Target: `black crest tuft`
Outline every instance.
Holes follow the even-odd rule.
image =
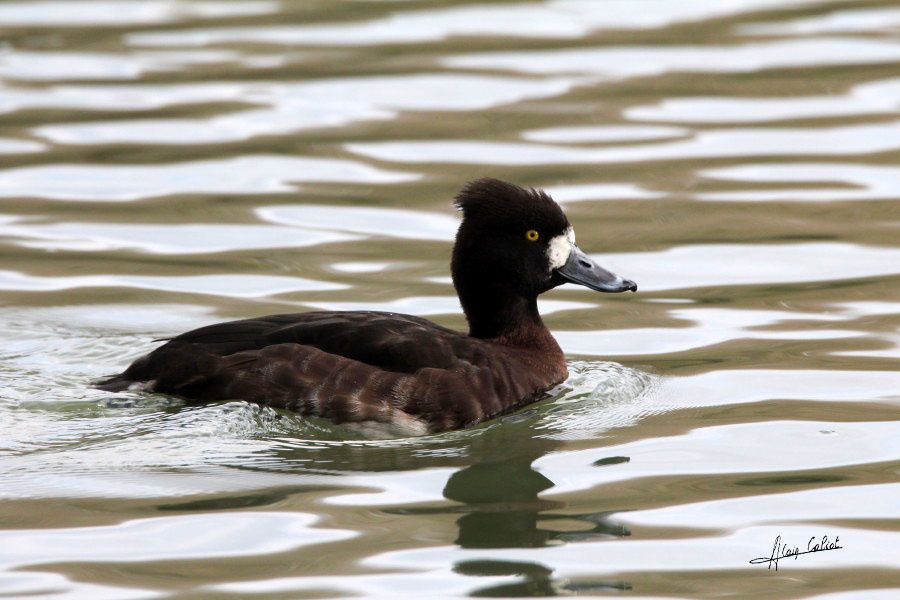
[[[568,221],[559,205],[544,191],[531,188],[525,188],[493,178],[484,178],[468,182],[455,197],[454,204],[463,214],[465,222],[474,220],[484,224],[534,227],[540,224],[555,230],[564,230],[568,225]]]

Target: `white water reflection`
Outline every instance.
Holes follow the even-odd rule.
[[[896,424],[888,422],[827,422],[782,420],[701,427],[680,435],[651,438],[629,443],[549,455],[539,458],[533,465],[557,485],[543,493],[550,496],[594,488],[602,484],[647,477],[724,473],[784,472],[896,460],[900,455],[900,438],[896,434]],[[597,468],[593,462],[611,456],[629,456],[630,462]],[[785,451],[785,440],[790,440],[790,452]]]
[[[269,222],[306,228],[343,232],[372,236],[388,236],[408,239],[445,241],[454,239],[459,223],[458,219],[442,214],[430,212],[376,207],[316,205],[263,206],[255,211],[258,217]]]
[[[416,471],[400,471],[379,473],[376,480],[369,474],[362,475],[352,474],[346,477],[348,483],[363,490],[367,488],[375,488],[379,491],[362,491],[331,496],[323,502],[331,505],[368,507],[369,506],[394,506],[404,504],[427,503],[436,503],[445,501],[442,491],[455,470],[451,468],[424,468]]]
[[[327,589],[332,597],[357,596],[378,598],[397,597],[396,584],[373,564],[367,568],[375,573],[343,575],[338,579],[324,576],[292,576],[230,581],[208,585],[204,588],[213,595],[222,594],[246,597],[257,595],[269,595],[293,597],[300,597]],[[486,586],[517,582],[518,578],[510,576],[480,576],[476,580],[461,574],[454,567],[453,559],[443,562],[432,559],[429,564],[423,564],[406,555],[407,562],[402,568],[404,588],[411,590],[439,589],[444,597],[469,597],[475,591]],[[419,570],[411,571],[410,566],[414,566]],[[393,566],[387,569],[391,572],[395,570]]]
[[[480,110],[528,99],[556,96],[566,92],[575,84],[573,79],[533,79],[444,74],[418,74],[405,76],[348,78],[297,83],[256,82],[244,84],[219,83],[163,86],[130,86],[124,94],[117,88],[96,87],[88,90],[89,96],[101,96],[101,107],[130,110],[143,106],[167,106],[189,102],[243,102],[271,107],[229,113],[207,118],[173,118],[43,125],[34,129],[34,133],[59,143],[74,144],[126,143],[181,144],[197,144],[240,141],[261,135],[288,135],[302,129],[341,126],[364,120],[389,120],[404,110],[429,111],[445,110],[454,111]],[[7,107],[25,107],[30,102],[52,107],[55,99],[28,95],[18,98],[6,98]],[[56,103],[64,104],[75,98],[84,105],[84,98],[64,88]]]
[[[684,406],[717,405],[752,403],[770,400],[805,400],[827,402],[871,401],[894,402],[900,399],[900,373],[888,371],[777,370],[773,369],[732,370],[722,369],[690,376],[666,379],[664,390],[656,399],[673,407]],[[765,387],[757,385],[759,381],[766,381]]]
[[[100,287],[142,289],[169,292],[245,298],[256,298],[291,292],[314,291],[329,291],[347,289],[349,285],[284,276],[228,274],[184,276],[99,275],[49,277],[33,275],[12,271],[0,271],[0,290],[7,291],[38,292]]]
[[[746,190],[699,193],[694,196],[700,200],[718,201],[797,201],[802,202],[872,200],[887,200],[900,198],[900,168],[892,166],[881,166],[843,163],[793,163],[789,164],[754,164],[701,170],[699,176],[720,180],[759,183],[799,183],[808,184],[801,188],[751,189]],[[822,187],[811,188],[809,184],[821,184]],[[825,184],[839,184],[828,188]]]
[[[811,3],[815,0],[693,0],[689,2],[672,2],[668,0],[643,0],[637,7],[632,0],[551,0],[546,2],[512,5],[492,4],[456,7],[426,11],[404,11],[382,18],[363,22],[204,28],[173,31],[131,33],[126,37],[129,44],[147,46],[200,46],[213,44],[249,42],[292,45],[364,46],[386,44],[405,44],[440,41],[454,36],[494,36],[540,38],[579,38],[596,29],[641,29],[658,28],[677,23],[737,14],[749,10],[774,9]]]
[[[41,88],[4,86],[0,81],[0,112],[12,112],[31,109],[74,109],[86,111],[139,111],[193,103],[240,101],[252,102],[256,100],[253,87],[245,83],[233,82],[203,82],[188,84],[137,84],[51,85]]]
[[[276,110],[281,107],[334,104],[334,112],[358,110],[365,106],[372,110],[477,110],[531,98],[548,97],[564,93],[579,80],[571,78],[549,78],[537,79],[444,73],[423,73],[407,75],[351,77],[297,82],[285,81],[226,81],[189,83],[133,84],[53,85],[38,89],[30,87],[0,87],[0,112],[37,108],[69,108],[90,111],[135,111],[198,103],[229,102],[270,105]],[[409,94],[409,86],[415,87],[419,93]]]
[[[397,115],[391,111],[377,109],[365,104],[342,106],[327,106],[317,103],[305,104],[301,101],[292,106],[283,106],[276,110],[263,110],[243,111],[205,119],[150,119],[72,124],[53,124],[35,128],[32,133],[57,143],[88,145],[119,143],[126,144],[201,145],[216,143],[241,141],[264,135],[287,136],[300,130],[319,127],[340,127],[355,121],[370,120],[387,120]]]
[[[816,155],[825,156],[866,154],[900,149],[900,120],[892,123],[853,125],[824,128],[761,128],[705,130],[686,140],[654,144],[650,143],[628,146],[584,147],[505,142],[489,142],[462,140],[399,141],[346,144],[346,148],[351,152],[384,161],[412,163],[484,164],[518,166],[556,164],[620,163],[660,160],[682,160],[729,157]]]
[[[452,314],[463,314],[458,298],[454,296],[423,296],[421,297],[409,297],[383,302],[326,302],[308,301],[303,304],[319,309],[328,310],[370,310],[408,314],[422,316]],[[539,312],[544,315],[562,311],[595,308],[597,304],[591,303],[561,300],[542,299],[538,301]]]
[[[715,46],[631,46],[459,54],[442,59],[448,67],[484,69],[499,69],[538,74],[590,74],[615,79],[621,79],[642,76],[657,76],[673,72],[726,73],[744,73],[768,69],[880,63],[889,63],[900,59],[900,42],[887,40],[842,38],[813,38],[807,39]]]
[[[384,170],[351,160],[269,155],[249,155],[232,158],[164,164],[130,165],[46,165],[0,170],[0,197],[35,197],[59,200],[86,200],[106,202],[125,202],[148,198],[180,194],[214,194],[237,195],[296,192],[299,188],[295,183],[330,181],[346,183],[394,183],[418,179],[416,174]]]
[[[822,323],[834,321],[816,313],[764,310],[743,310],[720,308],[671,309],[668,314],[673,318],[686,320],[691,325],[683,327],[651,327],[586,331],[553,331],[554,335],[565,353],[584,356],[647,356],[679,353],[740,340],[830,340],[862,337],[863,334],[839,327],[821,328]],[[819,326],[810,329],[810,324]]]
[[[542,186],[542,189],[551,195],[553,199],[560,203],[577,202],[591,200],[628,200],[658,198],[664,196],[664,193],[647,190],[637,185],[628,183],[591,183],[587,184],[557,185]]]
[[[333,263],[331,266],[332,269],[342,272],[351,273],[371,273],[380,272],[397,263],[378,262],[348,261],[350,262]]]
[[[39,142],[28,140],[5,138],[0,138],[0,154],[15,154],[39,152],[47,149],[45,145]]]
[[[148,51],[130,54],[115,54],[13,50],[0,48],[0,78],[25,81],[108,80],[135,79],[146,73],[178,70],[193,66],[236,62],[251,66],[255,61],[231,50]]]
[[[892,315],[899,312],[900,303],[884,300],[886,301],[872,301],[840,302],[829,305],[830,309],[850,314],[856,317],[867,316]]]
[[[900,352],[897,351],[900,349],[900,335],[892,336],[876,336],[882,339],[889,342],[889,347],[885,349],[877,350],[840,351],[832,352],[833,356],[857,357],[880,358],[900,358]]]
[[[688,123],[746,123],[809,118],[840,117],[873,114],[894,114],[900,107],[900,79],[888,79],[855,85],[846,94],[837,94],[810,96],[735,98],[703,97],[663,99],[659,104],[630,107],[624,111],[625,117],[632,120],[657,121]]]
[[[626,512],[617,516],[617,520],[632,525],[662,527],[695,527],[699,525],[705,528],[730,529],[765,523],[774,523],[788,521],[832,521],[840,519],[891,519],[896,516],[896,499],[900,493],[900,484],[884,484],[826,488],[779,494],[771,494],[670,506],[659,509]]]
[[[833,242],[814,242],[795,244],[708,244],[678,246],[663,251],[601,254],[591,255],[598,263],[614,271],[637,281],[641,291],[653,291],[737,285],[757,285],[790,284],[815,281],[828,281],[894,275],[900,273],[900,247],[875,247]]]
[[[0,4],[0,27],[97,27],[139,24],[162,24],[194,19],[219,18],[269,14],[277,11],[279,4],[273,0],[259,0],[221,1],[195,0],[188,2],[181,0],[141,0],[137,2],[130,0],[40,0],[36,1],[8,1]]]
[[[159,560],[186,560],[271,554],[288,551],[304,545],[326,543],[356,537],[357,533],[347,530],[312,527],[320,519],[315,515],[293,511],[275,512],[252,511],[229,514],[227,520],[216,514],[190,514],[133,520],[110,526],[34,530],[24,529],[0,530],[0,568],[9,569],[58,562],[135,562]]]
[[[14,242],[21,246],[51,250],[90,251],[111,251],[123,249],[135,249],[156,254],[191,254],[277,248],[295,248],[356,240],[358,236],[339,233],[284,227],[246,224],[171,224],[91,223],[70,222],[49,224],[22,222],[7,225],[0,221],[0,235],[18,239]]]
[[[97,329],[103,330],[103,334],[114,336],[121,332],[133,335],[140,333],[171,334],[208,324],[216,318],[211,307],[192,304],[94,304],[47,307],[8,308],[3,312],[7,323],[29,323],[27,329],[34,331],[33,323],[38,322],[51,326],[56,330],[77,324],[86,331]]]
[[[821,15],[777,22],[741,24],[737,28],[738,33],[746,35],[775,36],[789,36],[822,34],[878,32],[893,33],[900,27],[900,8],[884,8],[875,7],[867,8],[842,10]]]

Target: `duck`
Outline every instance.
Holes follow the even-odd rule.
[[[331,420],[339,424],[373,424],[417,435],[466,428],[534,403],[569,376],[565,355],[538,313],[537,296],[568,282],[603,293],[636,292],[637,284],[606,270],[577,247],[574,230],[559,204],[547,192],[485,177],[466,184],[453,200],[461,215],[450,262],[452,280],[468,324],[468,332],[450,329],[418,316],[378,311],[319,311],[265,316],[208,325],[164,340],[164,344],[136,360],[121,373],[96,383],[94,387],[111,392],[142,391],[177,396],[190,403],[239,400]]]

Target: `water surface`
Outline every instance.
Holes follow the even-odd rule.
[[[467,2],[456,0],[197,0],[0,1],[0,597],[85,598],[246,598],[538,596],[895,598],[900,594],[900,371],[900,36],[900,11],[888,1],[766,0]],[[565,206],[584,250],[641,286],[638,295],[610,296],[567,285],[541,298],[544,318],[570,357],[570,378],[540,403],[470,430],[417,438],[373,439],[323,421],[235,402],[190,407],[171,397],[91,391],[90,380],[119,370],[162,338],[207,323],[268,313],[369,308],[417,314],[458,329],[466,326],[448,276],[449,253],[458,218],[449,202],[463,181],[488,175],[547,189]],[[825,534],[843,548],[782,561],[777,572],[748,561],[771,553],[776,536],[797,547]]]

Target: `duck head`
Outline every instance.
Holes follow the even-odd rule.
[[[638,290],[636,284],[603,268],[580,250],[576,244],[574,230],[559,205],[542,190],[528,189],[494,179],[480,179],[467,184],[455,198],[455,204],[464,216],[457,233],[451,264],[453,281],[470,325],[470,334],[477,337],[497,337],[526,321],[540,321],[536,306],[537,295],[569,281],[597,291],[613,293]]]

